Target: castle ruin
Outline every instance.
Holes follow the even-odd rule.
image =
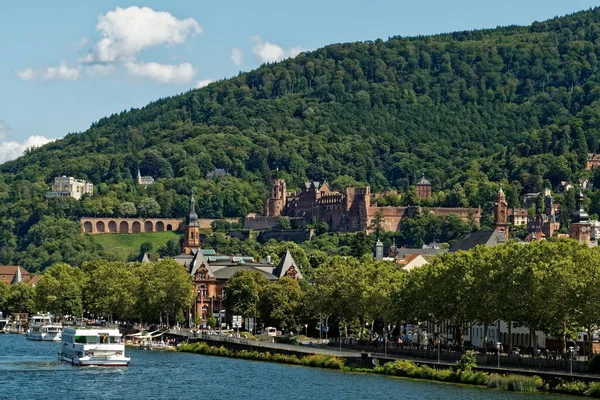
[[[398,231],[401,219],[425,211],[423,207],[382,207],[371,205],[371,191],[369,186],[363,188],[349,187],[342,193],[332,190],[327,182],[307,181],[302,187],[300,193],[288,193],[284,179],[274,179],[271,185],[270,194],[265,206],[265,217],[247,216],[245,222],[245,228],[254,230],[255,220],[264,229],[265,223],[271,221],[271,226],[275,226],[279,217],[301,218],[307,221],[314,219],[319,222],[326,222],[329,226],[330,231],[343,232],[369,232],[375,228],[373,222],[378,214],[381,218],[381,226],[388,231]],[[443,218],[451,214],[455,214],[465,221],[479,225],[481,217],[481,209],[433,207],[427,208],[427,212],[437,215]],[[421,189],[419,194],[431,193],[431,188],[425,189]],[[422,180],[421,183],[430,183]]]

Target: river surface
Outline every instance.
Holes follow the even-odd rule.
[[[507,399],[514,400],[571,399],[575,398],[543,394],[523,394],[485,389],[386,377],[374,375],[346,373],[321,369],[207,356],[187,353],[127,350],[132,359],[130,366],[122,368],[76,367],[57,361],[58,343],[28,341],[22,335],[0,335],[0,399],[7,399],[189,399],[227,399],[231,398],[268,400],[323,399],[333,400],[364,399],[419,399],[470,400],[481,399],[500,400]]]

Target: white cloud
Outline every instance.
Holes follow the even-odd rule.
[[[161,83],[171,83],[175,84],[180,83],[186,83],[191,81],[196,72],[196,71],[192,65],[188,63],[182,63],[178,65],[161,64],[154,62],[142,63],[144,62],[126,62],[125,66],[129,73],[134,76],[149,78]]]
[[[195,88],[202,88],[207,86],[213,82],[215,81],[210,79],[204,79],[206,80],[201,80],[197,82]]]
[[[295,47],[293,47],[288,50],[289,57],[294,58],[301,53],[305,51],[305,49],[299,46]]]
[[[66,63],[63,61],[56,67],[52,66],[35,70],[31,68],[27,68],[18,72],[17,75],[22,81],[31,81],[36,79],[49,80],[68,80],[73,81],[78,79],[80,74],[80,67],[74,68],[68,67]]]
[[[70,68],[63,62],[62,61],[58,67],[48,67],[40,71],[42,79],[47,80],[77,80],[79,77],[79,68]]]
[[[132,6],[127,8],[118,7],[114,10],[100,16],[96,28],[102,34],[102,38],[94,47],[91,53],[84,57],[81,61],[86,63],[99,62],[130,61],[134,59],[138,53],[145,49],[163,44],[182,44],[190,35],[203,32],[201,27],[193,17],[181,20],[176,18],[168,12],[158,11],[145,7]]]
[[[271,43],[267,41],[263,41],[259,35],[252,37],[251,39],[254,43],[252,50],[255,55],[264,63],[280,61],[286,58],[293,57],[297,56],[297,55],[304,50],[300,47],[294,47],[285,51],[281,46]]]
[[[84,68],[87,74],[95,76],[100,75],[107,75],[113,72],[115,68],[112,64],[91,64],[93,65],[88,65]]]
[[[233,48],[231,51],[231,58],[236,65],[239,66],[242,64],[243,58],[243,53],[241,49],[237,48]]]
[[[34,72],[32,68],[27,68],[23,70],[22,70],[17,73],[18,78],[24,81],[32,81],[34,78]]]
[[[8,141],[0,142],[0,163],[3,163],[7,161],[12,160],[21,156],[26,149],[34,147],[38,147],[53,141],[43,136],[33,135],[28,138],[23,142],[12,141]]]
[[[79,49],[81,49],[87,46],[90,41],[88,38],[84,37],[77,41],[76,46]]]

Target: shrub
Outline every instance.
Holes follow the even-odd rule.
[[[461,383],[479,385],[486,385],[486,380],[487,374],[481,371],[475,372],[468,370],[461,371],[458,375]]]
[[[470,371],[472,368],[477,366],[477,364],[476,355],[474,351],[470,350],[464,354],[462,355],[460,360],[455,364],[454,368],[455,370]]]
[[[554,392],[567,394],[571,394],[580,395],[586,392],[588,386],[585,382],[577,381],[568,381],[559,380],[555,387],[551,390]]]
[[[587,364],[588,364],[590,368],[589,372],[593,373],[597,373],[600,372],[600,354],[595,354],[588,360]]]
[[[590,382],[588,389],[584,392],[586,396],[597,398],[600,398],[600,382]]]
[[[254,360],[263,361],[272,361],[274,362],[308,366],[335,369],[344,369],[344,360],[332,356],[318,355],[309,355],[301,357],[294,355],[289,355],[274,353],[243,350],[237,351],[231,350],[224,347],[213,347],[204,342],[199,342],[192,344],[184,344],[179,346],[178,350],[184,352],[191,352],[201,354]]]
[[[487,379],[487,386],[491,388],[501,388],[510,391],[518,391],[533,392],[542,387],[543,385],[543,380],[536,376],[526,376],[510,374],[508,375],[490,374]]]

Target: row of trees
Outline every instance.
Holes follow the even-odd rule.
[[[11,312],[49,312],[59,316],[66,315],[80,315],[85,311],[90,314],[109,319],[157,321],[163,316],[168,321],[181,320],[193,302],[194,288],[189,276],[183,267],[172,260],[162,260],[157,262],[145,263],[128,263],[101,261],[84,262],[80,269],[64,263],[56,263],[46,270],[34,288],[26,282],[14,285],[0,284],[0,310]]]
[[[524,245],[513,242],[492,248],[480,246],[468,252],[447,253],[435,259],[431,264],[405,272],[387,263],[336,257],[324,264],[315,271],[314,285],[308,288],[312,308],[324,313],[330,313],[345,321],[360,320],[361,330],[365,322],[384,321],[379,325],[428,322],[437,324],[443,322],[455,328],[455,339],[462,344],[462,332],[475,324],[482,324],[486,333],[487,327],[496,324],[499,320],[506,321],[510,330],[514,325],[530,328],[531,347],[536,348],[534,331],[540,331],[562,339],[563,345],[568,336],[575,337],[580,330],[587,331],[589,340],[600,321],[600,310],[596,306],[600,300],[600,251],[567,239],[555,241],[545,241]]]

